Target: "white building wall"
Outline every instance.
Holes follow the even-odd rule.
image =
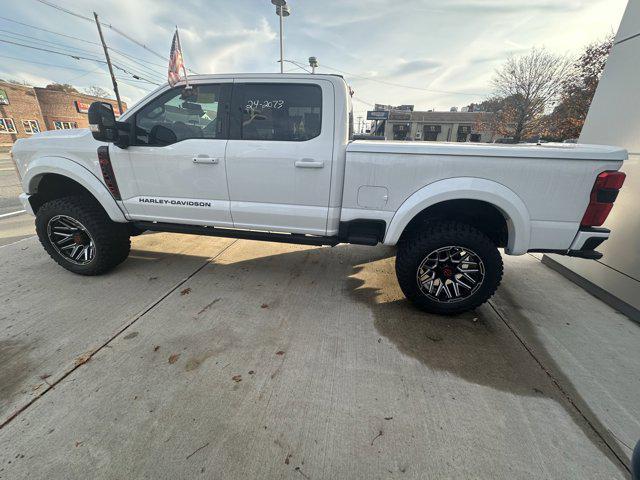
[[[611,237],[597,249],[605,255],[598,262],[552,255],[552,262],[545,262],[560,269],[569,276],[595,294],[633,318],[640,320],[640,19],[640,0],[630,0],[622,21],[579,140],[582,143],[607,144],[625,147],[630,154],[622,169],[627,174],[627,178],[610,215],[604,226],[612,230]]]

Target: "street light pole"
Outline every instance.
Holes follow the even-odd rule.
[[[309,65],[311,66],[312,70],[311,74],[315,74],[316,69],[319,65],[319,63],[316,57],[309,57],[308,62],[309,60]]]
[[[279,17],[279,35],[280,57],[280,74],[284,73],[284,53],[283,30],[283,25],[284,27],[283,19],[291,14],[286,0],[271,0],[271,3],[276,6],[276,13]]]
[[[280,74],[284,73],[284,68],[283,70],[284,62],[284,56],[283,33],[283,16],[280,12],[279,17],[279,31],[280,61]]]

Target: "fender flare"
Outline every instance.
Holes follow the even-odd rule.
[[[49,174],[55,174],[63,176],[75,181],[91,193],[104,209],[112,221],[123,223],[128,221],[113,197],[107,188],[90,170],[79,164],[64,157],[44,156],[29,162],[28,167],[23,176],[23,184],[26,192],[30,195],[37,191],[38,184],[44,175]]]
[[[471,177],[457,177],[437,181],[422,188],[407,198],[394,215],[387,229],[384,242],[387,246],[396,244],[405,228],[413,218],[425,209],[436,204],[450,200],[478,200],[486,202],[496,207],[503,215],[506,221],[508,230],[508,243],[505,250],[507,254],[517,255],[524,254],[528,250],[530,239],[530,217],[527,207],[517,194],[502,184],[486,179]]]

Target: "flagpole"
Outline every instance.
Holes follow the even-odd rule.
[[[180,54],[182,58],[182,67],[185,78],[185,88],[191,88],[188,82],[187,74],[185,65],[184,56],[180,41],[178,28],[176,24],[176,35],[178,43],[178,47],[180,51]]]

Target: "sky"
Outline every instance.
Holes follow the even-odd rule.
[[[363,115],[377,103],[397,105],[413,104],[417,110],[447,110],[483,100],[490,95],[493,72],[510,57],[525,54],[534,47],[565,55],[576,56],[586,45],[617,31],[627,0],[402,0],[287,0],[292,14],[285,19],[285,58],[305,65],[309,56],[316,56],[320,64],[318,73],[342,73],[354,90],[354,108],[356,116]],[[96,59],[104,60],[95,23],[46,5],[50,3],[86,17],[92,17],[95,10],[102,20],[167,58],[176,24],[178,25],[186,65],[197,73],[279,72],[278,18],[270,0],[22,0],[18,2],[5,2],[0,12],[0,78],[24,81],[41,86],[51,82],[69,83],[81,89],[96,85],[111,91],[110,79],[104,64],[25,47],[15,43]],[[166,61],[142,48],[106,26],[104,32],[107,44],[114,50],[112,61],[127,72],[116,70],[122,98],[131,105],[157,87],[153,84],[166,82]],[[285,63],[285,70],[303,72],[295,63]],[[77,38],[69,38],[33,28],[37,27]]]

